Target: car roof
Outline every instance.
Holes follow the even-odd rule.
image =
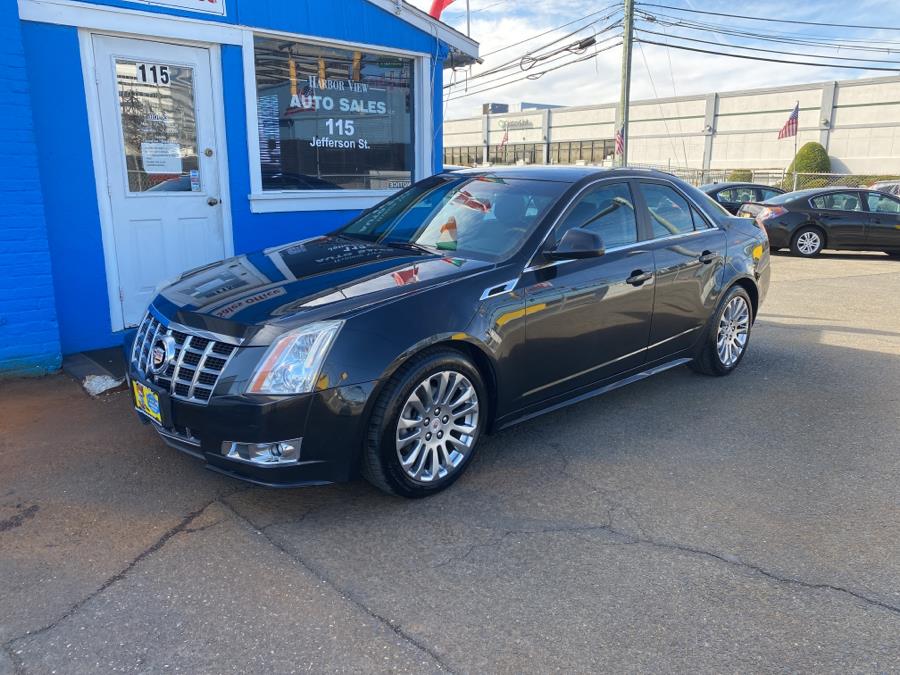
[[[782,189],[775,186],[748,182],[726,181],[706,184],[699,186],[699,190],[706,191],[735,187],[749,187],[780,190]]]
[[[504,166],[473,168],[453,172],[453,176],[489,176],[501,178],[515,178],[574,183],[591,176],[625,177],[646,176],[664,177],[670,179],[676,177],[672,174],[656,170],[631,167],[610,168],[594,166],[546,165],[527,165],[525,166]]]

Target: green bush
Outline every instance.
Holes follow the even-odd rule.
[[[824,146],[816,142],[808,142],[799,149],[795,157],[787,169],[787,173],[781,187],[787,190],[793,189],[794,179],[793,173],[829,173],[831,169],[830,159]]]
[[[744,182],[748,183],[753,181],[753,172],[749,169],[739,169],[737,170],[733,170],[727,174],[726,181],[731,182]]]

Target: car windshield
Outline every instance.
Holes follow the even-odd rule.
[[[435,250],[453,252],[455,256],[492,260],[502,260],[520,247],[550,208],[570,185],[566,183],[492,176],[438,175],[417,183],[362,214],[339,231],[342,236],[394,245],[413,245]]]

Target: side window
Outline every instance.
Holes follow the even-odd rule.
[[[900,213],[900,201],[894,198],[888,196],[875,193],[867,193],[867,199],[869,211],[879,213],[891,213],[896,214]]]
[[[763,188],[759,190],[760,194],[760,201],[765,201],[769,199],[773,198],[777,196],[782,193],[775,190]]]
[[[716,200],[722,203],[732,203],[736,201],[735,196],[735,191],[731,188],[720,190],[716,195]]]
[[[844,193],[835,192],[817,196],[811,199],[814,208],[832,210],[855,211],[863,211],[862,205],[856,193],[850,192]]]
[[[650,214],[654,238],[658,238],[692,232],[695,228],[693,211],[685,198],[672,188],[664,185],[648,183],[641,183],[641,189]],[[707,227],[698,214],[698,224],[702,224],[701,230]]]
[[[581,198],[557,228],[556,241],[558,242],[567,230],[578,227],[599,233],[606,248],[637,243],[637,227],[631,191],[627,183],[603,184],[591,191]]]
[[[691,205],[691,213],[695,231],[696,230],[702,230],[711,228],[712,226],[705,217],[701,215],[699,211]]]

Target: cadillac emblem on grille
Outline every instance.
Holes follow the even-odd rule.
[[[176,348],[176,344],[173,337],[167,335],[158,337],[155,341],[152,348],[150,369],[153,373],[158,375],[164,372],[169,365],[174,361]]]

